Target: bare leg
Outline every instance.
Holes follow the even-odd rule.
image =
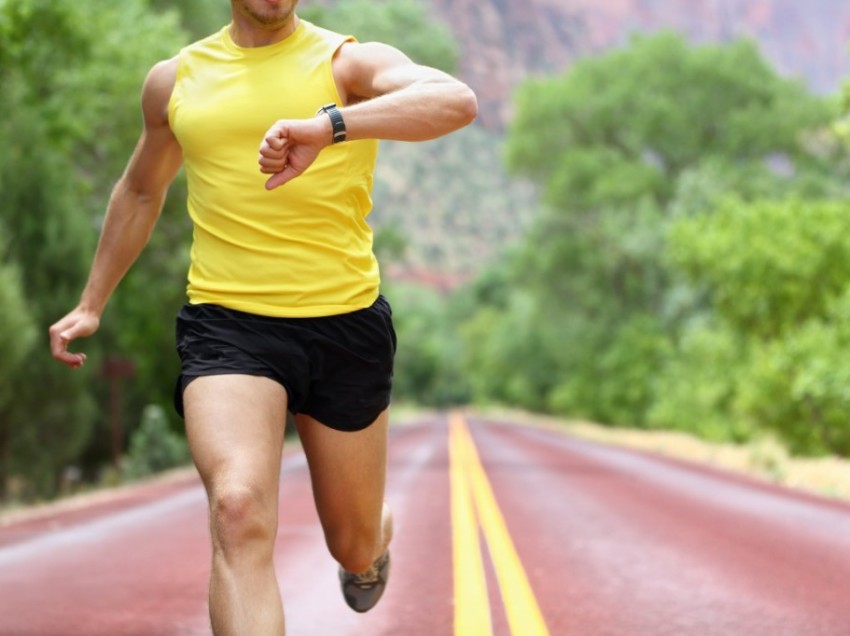
[[[356,432],[343,432],[332,429],[307,416],[298,415],[295,419],[310,469],[314,496],[328,547],[334,558],[348,571],[358,573],[365,571],[386,548],[392,538],[392,517],[384,499],[386,477],[388,413],[385,409],[371,426]]]
[[[287,405],[285,391],[279,384],[267,378],[241,375],[219,375],[198,378],[189,384],[184,393],[185,418],[188,438],[194,460],[206,488],[209,501],[212,548],[212,566],[210,584],[210,614],[214,635],[219,636],[267,635],[279,636],[285,633],[282,603],[273,565],[273,552],[277,529],[280,466]]]

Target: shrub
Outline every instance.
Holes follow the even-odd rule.
[[[132,434],[124,466],[126,478],[135,479],[188,463],[190,456],[185,438],[170,429],[165,411],[161,406],[152,404],[144,408],[140,425]]]

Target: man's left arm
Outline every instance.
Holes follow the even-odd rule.
[[[347,43],[339,49],[333,63],[334,76],[343,102],[339,109],[345,125],[347,140],[376,139],[407,141],[423,141],[443,136],[471,123],[477,115],[477,101],[474,93],[467,85],[440,70],[416,64],[395,48],[381,43]],[[322,113],[316,117],[306,120],[280,120],[269,129],[261,145],[259,162],[261,171],[272,175],[265,186],[270,190],[299,175],[311,165],[322,148],[333,143],[333,129],[330,117]]]
[[[346,124],[347,138],[352,140],[373,138],[406,141],[422,141],[436,138],[454,131],[472,122],[477,114],[477,100],[471,89],[463,83],[442,71],[413,63],[408,57],[393,47],[378,43],[352,44],[342,46],[334,62],[334,71],[345,105],[341,110]]]

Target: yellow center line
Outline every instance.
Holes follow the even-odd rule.
[[[452,414],[450,422],[450,438],[455,567],[454,567],[456,591],[461,587],[461,581],[484,576],[475,518],[476,511],[493,563],[506,612],[511,634],[515,636],[549,636],[548,630],[520,559],[517,553],[466,423],[460,415]],[[488,607],[482,608],[488,611],[486,619],[481,617],[482,606],[476,606],[474,615],[463,608],[463,602],[470,602],[456,594],[455,635],[461,636],[492,633]],[[486,621],[485,627],[471,627],[465,622],[465,631],[460,628],[458,616],[463,611],[465,621]],[[477,583],[479,590],[483,589],[486,596],[486,583]],[[475,535],[474,545],[470,544],[469,534]],[[468,555],[472,550],[477,556],[472,558]],[[464,550],[463,556],[457,553]],[[462,532],[466,537],[458,536]]]
[[[449,447],[450,455],[451,502],[453,537],[453,561],[455,612],[454,619],[454,631],[455,635],[474,636],[492,636],[491,616],[477,523],[472,498],[472,493],[467,473],[463,468],[467,461],[464,444],[460,436],[463,432],[454,424],[450,429]]]

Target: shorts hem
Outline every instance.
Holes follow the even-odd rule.
[[[391,401],[390,399],[374,410],[374,415],[360,418],[354,420],[350,419],[341,420],[334,417],[323,417],[312,409],[302,410],[297,413],[305,415],[314,419],[319,423],[331,429],[343,432],[358,432],[364,430],[375,423],[380,414],[390,406]]]
[[[284,382],[270,374],[261,373],[235,372],[232,370],[224,370],[220,371],[210,370],[212,371],[196,374],[191,374],[183,373],[179,374],[176,380],[173,399],[173,406],[178,415],[183,419],[185,418],[183,399],[183,395],[188,385],[198,378],[224,375],[238,375],[256,377],[264,377],[276,382],[284,389],[287,399],[287,410],[291,402],[291,392]]]

